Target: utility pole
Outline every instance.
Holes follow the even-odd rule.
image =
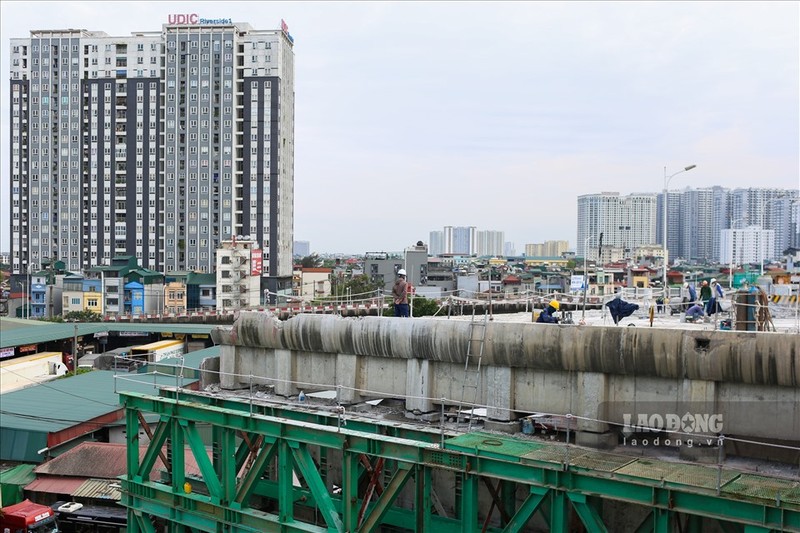
[[[50,259],[48,267],[48,271],[49,273],[47,281],[48,293],[48,305],[49,309],[48,314],[48,318],[53,318],[53,309],[54,305],[53,300],[54,278],[53,269],[53,264],[55,260],[55,253]]]
[[[78,364],[77,343],[77,337],[78,327],[76,322],[74,325],[73,346],[72,350],[73,354],[72,353],[73,374],[76,375],[77,373]]]

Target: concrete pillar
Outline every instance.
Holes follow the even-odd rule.
[[[721,431],[724,435],[724,415],[717,404],[717,382],[710,381],[683,379],[680,388],[680,404],[674,415],[678,417],[689,414],[684,428],[683,418],[677,432],[668,432],[667,438],[676,443],[680,442],[679,456],[682,460],[713,464],[724,458],[724,446],[721,451],[714,436],[716,432],[716,426],[720,426]],[[698,420],[704,419],[708,421],[710,426],[705,434],[710,436],[703,437],[697,436],[703,433],[703,429],[695,428],[692,421],[696,416]],[[758,416],[752,423],[757,424]],[[687,445],[690,440],[692,445]],[[705,424],[697,424],[701,427]],[[698,431],[698,435],[693,432]]]
[[[598,422],[594,420],[608,420],[607,405],[608,376],[602,373],[590,372],[579,372],[574,375],[575,388],[573,394],[572,414],[590,419],[586,420],[579,418],[575,422],[577,429],[576,444],[602,448],[610,448],[618,442],[618,434],[604,422]]]
[[[574,377],[576,387],[573,394],[572,414],[591,419],[608,420],[606,406],[608,378],[606,374],[589,372],[577,372]],[[610,430],[608,424],[580,419],[576,423],[579,431],[588,431],[599,433]]]
[[[339,353],[336,359],[336,381],[338,397],[339,402],[344,404],[355,403],[358,399],[358,394],[355,390],[359,381],[358,370],[358,356],[354,355]]]
[[[221,375],[220,372],[221,357],[209,357],[202,360],[199,368],[200,372],[200,387],[202,391],[210,385],[215,384],[220,384]]]
[[[486,381],[484,389],[486,392],[487,418],[494,420],[505,421],[510,421],[516,418],[513,414],[515,393],[513,379],[513,369],[509,367],[490,366],[486,366],[484,375]]]
[[[240,387],[239,378],[235,376],[237,368],[236,365],[238,359],[236,352],[238,347],[231,345],[220,345],[219,365],[220,375],[220,385],[222,389],[232,390]]]
[[[434,410],[434,406],[431,399],[433,379],[431,374],[432,370],[430,362],[426,359],[408,359],[406,364],[407,368],[406,375],[406,410],[424,413],[430,412]]]
[[[279,395],[287,397],[296,394],[298,390],[294,382],[295,378],[294,371],[294,359],[291,351],[282,349],[274,349],[275,373],[275,393]]]
[[[716,405],[716,382],[712,381],[683,379],[681,390],[681,399],[688,404],[692,411],[697,410],[710,413],[715,411]]]

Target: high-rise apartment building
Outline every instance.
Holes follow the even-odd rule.
[[[718,241],[720,228],[715,228],[714,221],[714,191],[709,188],[687,190],[680,195],[679,207],[680,217],[678,221],[670,221],[668,241],[672,242],[672,234],[676,235],[676,247],[668,248],[671,261],[678,258],[688,258],[705,262],[714,261],[714,242]]]
[[[444,226],[444,253],[458,255],[472,255],[476,253],[477,246],[476,239],[476,227],[472,226],[468,227],[462,227]]]
[[[264,250],[264,274],[269,278],[291,278],[293,231],[294,81],[293,42],[284,24],[280,30],[257,30],[245,23],[172,15],[158,32],[140,32],[121,37],[85,30],[34,30],[27,38],[11,38],[11,159],[9,163],[11,191],[11,262],[14,273],[37,270],[45,259],[58,258],[74,271],[109,262],[116,255],[136,256],[142,266],[166,273],[185,270],[212,271],[221,241],[246,236]]]
[[[510,249],[513,251],[513,243],[504,242],[505,235],[503,231],[489,230],[478,230],[475,226],[461,227],[445,226],[442,231],[429,231],[429,244],[428,253],[433,256],[437,256],[445,254],[450,255],[504,256],[513,255],[507,253],[508,249],[507,245],[511,245]]]
[[[741,229],[726,229],[721,231],[721,254],[718,262],[734,265],[739,265],[753,263],[762,263],[772,259],[776,253],[773,248],[774,240],[774,230],[765,230],[758,226],[751,226]]]
[[[800,193],[796,190],[765,188],[748,188],[744,189],[736,189],[730,192],[730,228],[743,228],[749,226],[757,226],[765,230],[773,230],[771,247],[766,249],[771,251],[767,259],[773,259],[778,256],[792,244],[792,232],[797,230],[793,227],[792,210],[793,206],[800,202]],[[720,260],[725,261],[725,254],[721,252]]]
[[[800,195],[797,190],[756,188],[728,190],[718,185],[709,188],[674,190],[669,192],[667,206],[667,239],[670,263],[677,259],[704,262],[719,261],[724,263],[729,261],[732,245],[735,249],[732,253],[765,254],[764,260],[774,259],[795,242],[798,226]],[[604,193],[597,195],[578,196],[578,228],[577,255],[582,256],[588,239],[588,251],[590,259],[595,259],[599,233],[604,233],[604,247],[619,247],[623,253],[637,246],[655,243],[664,244],[664,194],[621,197],[616,193]],[[743,234],[725,234],[727,248],[723,249],[723,232],[729,228],[740,229],[753,226],[762,231]],[[648,228],[653,214],[657,223],[652,243],[646,242]],[[654,212],[650,213],[650,201],[641,201],[640,196],[657,197]],[[751,244],[751,238],[770,238],[772,243]],[[644,217],[641,221],[636,213],[641,213]]]
[[[476,233],[476,245],[475,254],[479,256],[503,256],[504,232],[491,230],[478,230]]]
[[[578,196],[577,256],[596,260],[600,236],[602,232],[604,249],[612,247],[630,251],[641,246],[656,243],[656,195],[646,193],[621,196],[616,191]]]
[[[293,254],[295,257],[299,257],[303,258],[308,256],[311,254],[310,250],[311,250],[309,241],[293,241]]]
[[[667,195],[666,209],[667,213],[667,230],[666,234],[667,244],[666,248],[671,251],[669,259],[672,260],[681,249],[681,234],[680,228],[681,216],[681,199],[682,193],[678,191],[670,191]],[[660,244],[664,247],[664,214],[665,210],[663,193],[658,193],[656,203],[656,226],[655,243]]]
[[[437,256],[443,254],[445,249],[444,240],[444,231],[430,231],[429,234],[429,254],[433,256]]]
[[[529,257],[558,257],[569,249],[569,245],[568,241],[558,240],[560,241],[546,241],[543,243],[533,243],[525,245],[525,255]]]

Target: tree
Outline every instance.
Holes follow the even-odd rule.
[[[312,254],[301,259],[301,266],[304,268],[315,268],[321,266],[323,260],[315,253]]]
[[[436,314],[440,307],[440,303],[436,300],[427,298],[422,296],[410,296],[409,301],[413,317],[432,316]],[[390,305],[388,309],[385,309],[383,315],[386,316],[394,316],[394,306]]]
[[[383,286],[379,283],[373,282],[368,275],[362,274],[342,282],[338,281],[332,284],[332,296],[339,296],[352,295],[356,298],[361,298],[365,297],[371,293],[375,293]]]

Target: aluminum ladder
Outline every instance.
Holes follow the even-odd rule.
[[[458,409],[457,420],[461,419],[465,404],[469,405],[469,415],[465,415],[468,419],[468,430],[471,430],[474,418],[474,412],[481,384],[481,370],[482,358],[484,351],[486,332],[488,321],[488,312],[485,313],[482,321],[476,319],[474,308],[470,327],[470,332],[465,361],[461,398]],[[472,397],[468,398],[468,390],[472,391]]]

